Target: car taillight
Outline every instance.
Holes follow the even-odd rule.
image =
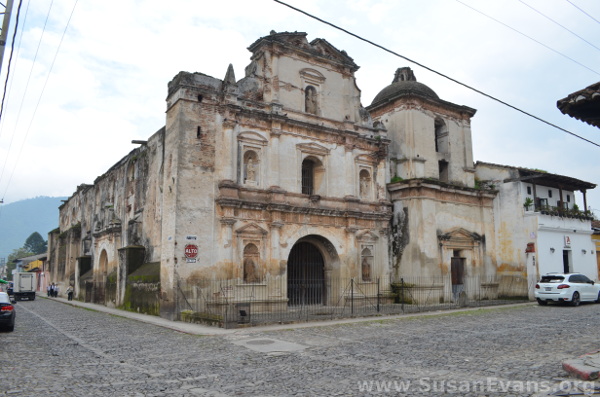
[[[541,288],[538,283],[537,285],[536,283],[535,287],[536,289],[540,289]]]
[[[563,289],[570,288],[570,286],[566,284],[561,284],[557,286],[557,289]]]
[[[0,310],[3,311],[13,311],[14,309],[15,308],[11,305],[4,305],[6,306],[2,306]]]

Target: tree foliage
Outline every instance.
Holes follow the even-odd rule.
[[[41,254],[47,251],[47,241],[43,239],[41,235],[37,232],[33,232],[26,240],[23,248],[30,252],[34,255]]]
[[[8,257],[6,268],[6,278],[8,281],[12,281],[12,272],[16,267],[14,260],[25,257],[35,255],[30,251],[28,251],[25,247],[21,247],[23,248],[15,249]]]

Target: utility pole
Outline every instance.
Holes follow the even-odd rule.
[[[0,15],[3,15],[3,19],[2,26],[0,33],[0,71],[2,70],[2,66],[8,33],[9,29],[10,21],[13,5],[13,0],[7,0],[6,5],[0,2],[0,11],[3,6],[4,8],[4,12],[0,12]]]

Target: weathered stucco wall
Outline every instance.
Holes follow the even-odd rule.
[[[346,293],[334,281],[352,278],[373,296],[401,277],[447,277],[458,262],[465,265],[464,277],[475,277],[482,286],[488,276],[526,274],[527,267],[552,260],[523,253],[523,243],[544,234],[540,221],[522,212],[523,183],[490,183],[511,177],[510,171],[478,167],[478,179],[489,181],[484,185],[475,180],[470,123],[476,110],[441,100],[431,89],[417,82],[409,68],[398,69],[394,82],[383,90],[366,110],[362,105],[354,74],[358,67],[344,51],[339,51],[321,38],[308,43],[305,33],[272,33],[250,45],[251,59],[243,77],[237,80],[230,65],[222,80],[199,73],[179,72],[168,85],[165,126],[89,185],[82,185],[60,208],[60,227],[49,236],[49,260],[53,280],[64,288],[74,282],[78,298],[176,319],[181,311],[183,289],[198,298],[199,290],[220,279],[232,282],[226,290],[210,290],[208,295],[227,304],[247,302],[259,290],[262,309],[287,308],[291,277],[302,277],[292,271],[308,263],[307,254],[318,277],[325,278],[318,304],[328,304]]]

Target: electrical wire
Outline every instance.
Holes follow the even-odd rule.
[[[48,22],[52,9],[54,0],[52,0],[48,9],[42,31],[34,57],[32,62],[29,74],[26,85],[23,91],[23,95],[21,99],[19,110],[16,117],[15,126],[19,124],[21,112],[22,110],[24,101],[27,94],[33,70],[36,64],[37,58],[46,29]],[[15,136],[15,134],[13,131],[7,150],[7,154],[5,158],[4,163],[0,172],[0,181],[4,180],[3,179],[4,175],[7,165]],[[8,74],[7,76],[7,80],[4,87],[5,93],[8,82]],[[14,49],[11,53],[11,59],[13,54]],[[4,103],[4,98],[3,96],[2,107]],[[1,124],[4,120],[0,119]],[[14,44],[14,36],[13,38],[13,46]],[[16,28],[15,30],[15,36],[16,34]],[[19,11],[20,9],[20,4],[19,5]],[[16,132],[16,126],[15,129]]]
[[[19,39],[17,45],[17,50],[15,63],[14,67],[18,69],[18,64],[20,57],[21,46],[23,35],[25,29],[21,29],[19,33]],[[22,25],[27,27],[27,21],[29,13],[28,12],[31,1],[29,1],[25,10],[25,14]],[[10,80],[10,84],[8,88],[8,92],[5,94],[7,98],[11,98],[12,88],[15,80],[14,78]],[[2,133],[6,119],[2,118],[0,121],[0,137]],[[10,100],[5,109],[4,107],[4,111],[8,111],[8,104],[10,104]],[[0,175],[0,181],[2,179]],[[6,86],[4,88],[6,91]]]
[[[583,41],[596,49],[600,51],[600,48],[595,45],[577,34],[561,24],[548,16],[544,14],[532,6],[526,3],[526,2],[522,0],[517,0],[526,6],[550,21],[559,26],[570,33]]]
[[[600,24],[600,21],[595,18],[591,15],[579,7],[571,1],[569,0],[565,0],[572,5],[584,14],[588,16],[590,18],[596,22]]]
[[[293,10],[334,28],[371,45],[423,68],[429,71],[453,82],[466,88],[515,110],[523,114],[575,137],[591,144],[600,148],[600,144],[587,139],[568,130],[543,119],[493,96],[435,70],[407,57],[397,53],[385,47],[347,30],[332,23],[322,19],[307,12],[292,6],[280,0],[272,0]]]
[[[505,23],[465,3],[460,0],[454,0],[459,3],[488,18],[504,26],[544,47],[565,58],[596,74],[600,76],[600,72],[597,71],[583,64],[553,48],[525,34]]]
[[[0,197],[4,197],[9,187],[15,172],[20,157],[28,135],[30,131],[42,98],[46,87],[53,70],[54,65],[59,53],[60,49],[68,28],[76,7],[78,0],[75,0],[72,10],[64,29],[60,40],[55,53],[43,86],[36,105],[33,112],[32,116],[20,149],[14,164],[10,177],[3,195]]]
[[[11,64],[14,51],[15,40],[17,35],[19,20],[20,13],[22,1],[20,0],[18,6],[17,13],[11,46],[11,52],[8,63],[7,67],[7,71],[5,83],[3,90],[3,94],[2,99],[0,106],[0,122],[2,119],[3,111],[8,84],[10,73]]]

